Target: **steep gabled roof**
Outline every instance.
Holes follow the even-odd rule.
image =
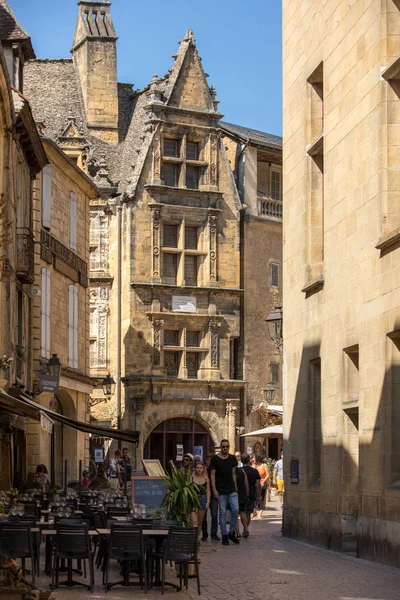
[[[272,148],[282,149],[282,137],[267,133],[257,130],[221,121],[220,124],[221,129],[233,135],[238,137],[244,141],[247,142]]]
[[[23,42],[23,48],[26,60],[35,58],[35,54],[32,46],[31,39],[27,32],[21,27],[9,5],[7,0],[0,0],[0,39],[3,41],[19,41]]]

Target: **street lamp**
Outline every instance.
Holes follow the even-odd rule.
[[[52,354],[52,356],[49,360],[47,364],[47,371],[50,376],[59,377],[60,374],[61,364],[57,354]]]
[[[267,402],[267,404],[273,402],[275,395],[275,387],[272,383],[272,381],[269,381],[265,389],[264,390],[265,398]]]
[[[112,376],[111,376],[109,372],[108,374],[104,379],[102,383],[103,392],[105,397],[106,396],[109,400],[113,395],[115,390],[116,384]]]
[[[270,338],[278,343],[282,338],[282,325],[283,321],[282,310],[282,306],[278,305],[273,308],[273,309],[265,320],[268,326]]]

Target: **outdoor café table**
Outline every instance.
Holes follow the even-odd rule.
[[[50,544],[46,544],[45,557],[45,573],[50,575],[51,567],[51,561],[52,549],[53,545],[50,539]],[[41,532],[43,536],[48,537],[56,536],[58,530],[52,529],[48,529]],[[93,530],[88,531],[89,536],[96,536],[98,535],[97,531]],[[31,529],[31,531],[39,531],[39,529]],[[47,522],[39,525],[49,525]]]
[[[50,510],[43,510],[42,509],[41,514],[46,515],[53,514],[57,514]],[[75,515],[82,515],[83,513],[82,511],[78,510],[74,510],[72,514]]]

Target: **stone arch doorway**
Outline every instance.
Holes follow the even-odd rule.
[[[167,468],[170,460],[173,460],[176,464],[177,450],[177,445],[182,445],[184,453],[191,453],[193,454],[202,453],[204,459],[209,452],[214,451],[214,445],[210,433],[200,422],[193,418],[183,417],[179,418],[171,418],[163,421],[154,428],[147,439],[144,448],[144,459],[159,459],[164,468]]]
[[[72,474],[76,469],[77,434],[76,430],[61,423],[55,420],[51,437],[51,461],[50,480],[53,485],[63,487],[64,483],[63,478],[64,474],[65,460],[67,461],[68,480]],[[76,419],[76,412],[74,403],[70,395],[64,390],[60,390],[52,399],[49,404],[51,409],[69,418]]]

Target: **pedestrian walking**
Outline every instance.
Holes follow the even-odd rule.
[[[250,457],[247,453],[241,454],[241,460],[243,465],[242,469],[247,475],[249,489],[248,496],[248,500],[244,511],[240,511],[240,517],[243,527],[243,532],[242,537],[247,538],[249,535],[249,527],[256,503],[260,499],[261,495],[260,475],[257,469],[254,469],[250,464]]]
[[[261,455],[256,458],[257,471],[258,471],[260,475],[261,493],[261,498],[259,507],[260,513],[260,517],[264,509],[265,503],[266,492],[269,478],[270,478],[269,470],[266,464],[264,464]]]
[[[122,462],[122,456],[121,452],[118,448],[114,453],[114,457],[110,459],[109,463],[108,472],[108,476],[110,480],[110,484],[112,488],[116,490],[119,488],[120,482]]]
[[[199,494],[199,504],[195,512],[192,516],[192,520],[193,526],[198,526],[198,535],[200,536],[202,529],[202,525],[206,510],[209,508],[210,502],[210,483],[204,463],[197,463],[193,472],[192,479],[193,482],[203,487],[204,491]]]
[[[188,478],[188,474],[192,471],[194,456],[190,453],[186,453],[183,457],[182,466],[185,471],[186,475],[186,479]]]
[[[245,513],[247,504],[249,497],[249,487],[247,475],[242,468],[238,466],[236,469],[236,477],[238,496],[239,510],[239,514]],[[236,525],[236,534],[238,538],[241,538],[239,520],[238,518]]]
[[[239,451],[235,451],[235,456],[237,460],[238,463],[238,467],[242,467],[243,466],[241,460],[241,455]]]
[[[281,508],[285,507],[284,506],[283,498],[284,492],[284,487],[283,464],[283,458],[284,454],[282,449],[281,453],[281,457],[275,464],[274,472],[273,477],[273,483],[277,488],[278,494],[281,504]]]
[[[214,496],[212,491],[211,480],[211,460],[214,454],[207,454],[205,465],[208,477],[210,481],[210,504],[209,508],[211,517],[211,522],[210,537],[212,541],[220,542],[222,540],[218,535],[218,500]],[[201,541],[207,541],[208,537],[208,530],[207,515],[208,511],[207,509],[203,519],[202,528],[202,536]]]
[[[127,482],[131,481],[132,472],[132,468],[131,459],[129,455],[128,447],[124,447],[122,450],[121,462],[120,477],[120,488],[124,488],[124,492],[126,495]]]
[[[235,456],[229,453],[230,444],[228,440],[223,439],[220,444],[221,452],[213,456],[211,460],[211,478],[212,490],[214,495],[218,501],[220,514],[220,525],[223,545],[229,545],[229,540],[236,544],[240,543],[236,536],[236,524],[239,510],[236,480],[236,473],[237,461]],[[228,503],[229,503],[231,514],[229,534],[227,534],[226,521],[226,512]]]

